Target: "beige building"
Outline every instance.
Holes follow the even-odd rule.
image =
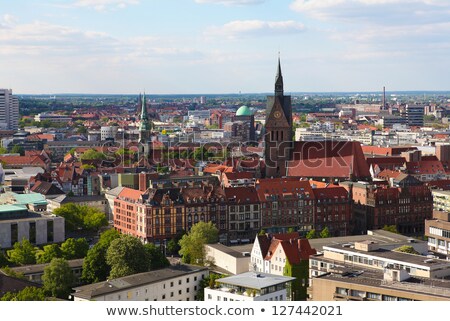
[[[224,272],[228,274],[238,274],[250,271],[249,270],[250,258],[250,252],[239,251],[232,247],[228,247],[219,243],[217,244],[209,244],[205,245],[205,252],[207,260],[212,262],[214,268]]]
[[[385,274],[381,271],[374,270],[352,271],[351,266],[347,266],[348,270],[332,272],[312,279],[311,287],[308,290],[309,300],[314,301],[437,301],[450,300],[450,281],[446,280],[434,280],[418,278],[409,278],[399,270],[387,270]]]
[[[427,278],[441,278],[450,276],[450,261],[442,260],[421,255],[417,255],[388,250],[380,248],[379,244],[371,241],[355,242],[354,245],[350,244],[342,244],[323,246],[323,258],[331,260],[337,264],[343,263],[346,264],[352,264],[357,269],[362,269],[367,268],[379,270],[381,271],[387,267],[404,270],[412,276]],[[321,259],[318,257],[310,257],[310,269],[314,270]]]
[[[186,265],[176,265],[166,268],[157,270],[128,276],[74,288],[75,292],[72,295],[75,301],[193,301],[197,299],[197,292],[199,288],[200,281],[209,275],[208,269],[196,266]]]
[[[450,212],[434,211],[433,214],[433,218],[429,220],[425,220],[425,234],[428,238],[428,246],[429,250],[435,252],[446,255],[448,260],[448,258],[450,255]]]

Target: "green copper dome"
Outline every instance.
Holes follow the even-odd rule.
[[[244,105],[243,104],[236,112],[236,116],[252,116],[253,114],[253,113],[250,108]]]

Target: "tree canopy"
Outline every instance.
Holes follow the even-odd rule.
[[[398,234],[400,233],[398,231],[396,225],[385,225],[382,229],[386,231],[387,231]]]
[[[13,249],[7,251],[8,260],[13,263],[17,265],[27,265],[36,263],[36,256],[37,248],[33,245],[27,239],[23,239],[21,242],[17,242],[13,245]]]
[[[68,231],[74,231],[80,229],[98,230],[99,228],[108,224],[108,221],[105,214],[96,208],[87,206],[79,205],[73,203],[69,203],[61,206],[53,211],[55,215],[61,216],[65,218],[65,226]]]
[[[35,287],[29,286],[31,287],[27,287],[20,291],[16,292],[8,292],[3,296],[1,297],[0,301],[44,301],[46,298],[45,291],[41,288]]]
[[[140,240],[134,237],[126,235],[124,235],[119,238],[112,241],[106,253],[106,262],[111,267],[110,278],[116,278],[138,273],[149,271],[150,265],[148,254]]]
[[[394,251],[406,253],[420,255],[420,253],[419,252],[415,250],[413,246],[404,245],[404,246],[399,247],[395,249],[394,250]]]
[[[66,260],[62,258],[54,258],[49,265],[45,267],[43,276],[42,277],[45,292],[50,296],[51,296],[63,299],[67,299],[71,291],[72,286],[74,282],[74,277],[71,269],[68,264]]]
[[[120,233],[113,229],[111,229],[102,233],[98,242],[89,250],[83,263],[82,280],[86,282],[91,283],[103,281],[107,279],[110,274],[111,268],[106,261],[106,253],[112,241],[120,237]]]
[[[331,235],[329,231],[328,227],[324,227],[320,233],[320,237],[323,238],[327,238],[331,236]]]
[[[72,238],[68,238],[66,241],[61,244],[61,248],[62,256],[64,259],[69,260],[83,258],[86,256],[89,249],[89,245],[85,238],[80,238],[76,239]]]
[[[42,250],[38,250],[36,253],[36,263],[40,264],[45,263],[49,263],[54,258],[59,258],[63,255],[61,249],[58,244],[48,244],[50,245],[45,245]]]
[[[218,230],[212,222],[204,223],[206,222],[200,222],[193,225],[191,229],[188,234],[184,235],[179,242],[180,246],[180,250],[179,253],[182,257],[184,263],[200,265],[204,265],[205,261],[205,252],[204,245],[214,243],[218,241]]]
[[[307,240],[308,239],[312,239],[317,238],[317,233],[315,229],[310,230],[306,235]]]

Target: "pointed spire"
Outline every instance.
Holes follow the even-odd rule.
[[[283,87],[283,78],[281,69],[280,54],[279,52],[278,61],[278,65],[275,83],[275,96],[283,96],[284,92]]]
[[[142,97],[141,115],[140,119],[143,120],[148,120],[147,110],[146,106],[145,91]]]

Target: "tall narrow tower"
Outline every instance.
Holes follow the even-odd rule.
[[[147,158],[149,157],[151,148],[151,137],[152,123],[149,121],[147,112],[145,94],[142,97],[141,111],[140,115],[139,136],[139,154]]]
[[[284,86],[280,58],[278,58],[278,65],[275,80],[275,89],[274,96],[268,96],[267,101],[264,142],[265,143],[265,177],[281,177],[286,175],[286,163],[291,159],[292,143],[292,113],[291,96],[284,96]]]
[[[146,105],[145,92],[142,98],[141,109],[140,117],[139,134],[139,142],[142,143],[147,143],[150,138],[151,130],[152,128],[151,123],[148,118],[147,110]]]

